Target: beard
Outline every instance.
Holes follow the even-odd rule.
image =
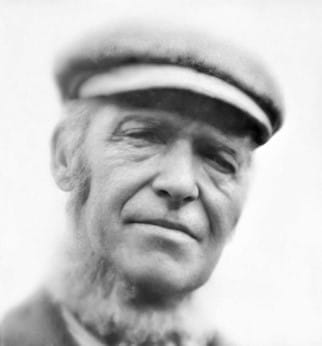
[[[85,234],[81,231],[80,223],[82,208],[86,202],[90,189],[90,175],[84,160],[79,159],[77,165],[77,173],[74,177],[74,188],[68,204],[69,224],[69,231],[57,253],[57,258],[52,274],[47,281],[47,288],[53,299],[70,312],[90,332],[108,345],[178,345],[218,345],[213,332],[213,325],[210,329],[208,324],[200,325],[200,321],[204,321],[200,315],[198,304],[195,300],[193,294],[187,294],[164,306],[153,306],[133,304],[138,294],[138,290],[121,276],[106,259],[97,254],[91,247]]]
[[[136,296],[136,288],[125,281],[106,261],[87,249],[86,253],[83,247],[75,244],[75,239],[70,238],[60,250],[60,262],[47,284],[47,288],[55,301],[72,313],[77,320],[90,332],[108,345],[198,345],[216,345],[213,329],[206,325],[200,325],[200,321],[204,321],[200,315],[200,309],[192,294],[188,294],[177,301],[162,308],[144,306],[144,308],[132,303]],[[211,338],[213,343],[208,343]]]

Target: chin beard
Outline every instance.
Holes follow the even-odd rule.
[[[216,341],[210,344],[208,340],[214,340],[214,330],[212,325],[210,330],[209,325],[200,325],[200,321],[205,322],[202,317],[192,294],[188,294],[164,306],[152,307],[147,305],[133,304],[138,293],[136,287],[129,284],[107,263],[105,259],[100,258],[88,248],[77,246],[77,240],[73,238],[66,243],[59,255],[59,265],[55,268],[54,273],[47,282],[47,287],[53,298],[72,313],[86,328],[100,339],[114,345],[151,345],[217,345]]]

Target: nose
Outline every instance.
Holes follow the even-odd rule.
[[[158,168],[158,173],[153,180],[152,187],[157,195],[168,200],[169,202],[177,205],[181,205],[196,200],[199,196],[199,190],[196,179],[196,164],[193,151],[189,142],[184,140],[180,140],[173,144],[163,155]]]

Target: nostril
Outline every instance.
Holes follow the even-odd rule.
[[[187,203],[191,202],[195,199],[193,195],[191,195],[185,196],[180,193],[172,193],[168,191],[165,189],[158,189],[157,191],[157,195],[162,198],[164,198],[176,204],[179,203],[179,204],[183,203]]]
[[[170,197],[170,196],[169,192],[165,191],[167,190],[159,189],[157,192],[158,196],[163,197]]]
[[[188,196],[184,198],[184,201],[187,202],[191,202],[195,199],[194,198],[193,196]]]

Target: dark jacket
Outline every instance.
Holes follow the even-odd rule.
[[[61,311],[58,304],[54,302],[46,292],[42,292],[37,294],[26,303],[9,313],[4,319],[0,325],[0,346],[78,346],[74,341],[67,328],[65,321],[62,316]],[[207,342],[205,346],[223,346],[223,343],[216,337],[213,338]],[[175,345],[181,346],[180,336],[174,334],[173,341]],[[149,346],[152,345],[147,341],[142,345]],[[113,342],[112,345],[117,345],[118,343]]]
[[[68,331],[64,320],[63,319],[58,305],[51,300],[48,294],[41,292],[36,295],[26,303],[11,312],[5,317],[0,326],[0,346],[77,346]]]

